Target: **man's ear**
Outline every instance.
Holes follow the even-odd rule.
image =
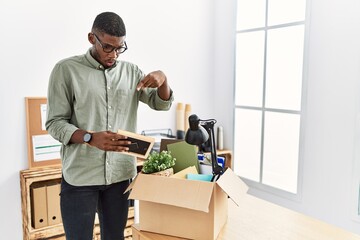
[[[96,41],[93,33],[88,33],[88,41],[93,45],[94,45]]]

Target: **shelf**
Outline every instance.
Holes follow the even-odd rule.
[[[233,162],[232,151],[230,150],[217,150],[217,154],[218,156],[222,156],[225,157],[226,161],[225,166],[226,167],[233,169]]]
[[[225,167],[232,169],[233,169],[232,155],[232,151],[230,150],[225,150],[227,149],[222,150],[218,150],[217,148],[216,152],[218,157],[219,156],[225,157],[226,161],[225,163]],[[210,154],[210,152],[205,152],[205,154]]]

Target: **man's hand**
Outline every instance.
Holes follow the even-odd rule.
[[[138,84],[136,88],[137,90],[138,91],[139,91],[145,88],[157,88],[163,85],[166,80],[166,78],[165,74],[161,71],[154,71],[145,76]]]
[[[104,131],[102,132],[96,132],[92,133],[92,138],[89,144],[102,150],[107,151],[126,152],[129,150],[129,146],[132,142],[127,140],[126,141],[127,137],[110,131]]]
[[[160,98],[164,100],[168,100],[170,97],[170,88],[168,85],[167,79],[165,74],[161,71],[154,71],[145,76],[138,84],[136,88],[138,92],[139,91],[145,88],[157,88],[158,94]]]

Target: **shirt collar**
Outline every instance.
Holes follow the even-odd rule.
[[[97,61],[91,54],[91,48],[89,48],[85,55],[87,60],[88,60],[92,67],[93,66],[95,69],[100,70],[105,70],[104,66]],[[110,68],[109,69],[115,68],[117,66],[118,62],[118,60],[116,60],[115,64]]]

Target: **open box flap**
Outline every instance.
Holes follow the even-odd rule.
[[[241,197],[245,195],[248,191],[248,187],[229,167],[220,177],[216,182],[226,193],[234,202],[237,205],[241,204],[240,203]]]
[[[146,174],[139,174],[126,191],[131,190],[129,198],[139,200],[152,202],[186,208],[205,212],[209,212],[209,206],[215,183],[212,182],[196,181],[158,176]]]

